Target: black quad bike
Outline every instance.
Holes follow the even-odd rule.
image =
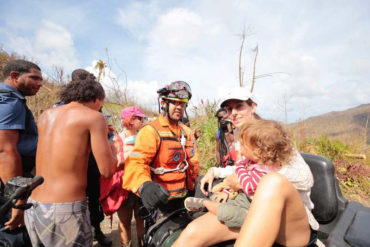
[[[8,234],[3,224],[10,219],[11,215],[11,209],[14,208],[26,210],[33,206],[31,203],[27,203],[20,205],[16,205],[17,200],[24,200],[28,198],[32,191],[34,189],[38,186],[43,183],[44,179],[40,175],[33,178],[28,178],[19,176],[9,179],[4,187],[0,189],[0,247],[26,246],[30,246],[29,238],[24,226],[20,228],[13,230],[13,234]]]
[[[318,232],[318,237],[327,247],[370,247],[370,209],[357,202],[349,201],[343,197],[339,187],[338,182],[334,174],[334,167],[331,161],[323,157],[310,154],[302,153],[302,156],[312,171],[314,178],[314,185],[311,192],[311,198],[315,206],[313,213],[320,225]],[[178,209],[165,218],[148,227],[144,238],[145,246],[150,247],[170,247],[180,234],[187,224],[194,219],[185,209]],[[235,241],[228,241],[213,246],[217,247],[228,246],[233,246]],[[149,216],[144,214],[142,218],[148,218]]]

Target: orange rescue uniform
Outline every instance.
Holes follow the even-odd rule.
[[[143,183],[147,181],[153,181],[160,184],[166,188],[170,194],[170,198],[182,197],[186,195],[186,189],[190,190],[194,190],[194,182],[199,172],[199,154],[194,136],[191,130],[179,121],[178,126],[169,124],[167,120],[161,114],[157,119],[144,126],[137,135],[134,148],[128,157],[125,163],[125,169],[123,177],[123,188],[131,191],[139,195],[138,190]],[[176,171],[159,174],[155,174],[150,170],[162,167],[167,170],[178,167],[182,168],[186,165],[183,161],[185,156],[180,140],[182,135],[186,138],[185,146],[186,154],[186,159],[189,165],[185,171]]]

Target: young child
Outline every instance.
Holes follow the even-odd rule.
[[[185,200],[185,207],[190,211],[195,211],[207,208],[209,212],[216,214],[219,220],[229,227],[241,227],[244,221],[255,191],[262,176],[270,172],[277,172],[283,167],[288,165],[291,159],[294,154],[294,150],[287,134],[279,123],[269,120],[252,120],[245,123],[240,129],[239,139],[244,159],[236,163],[236,168],[233,177],[237,176],[239,183],[235,183],[232,177],[226,178],[223,184],[223,194],[218,196],[218,201],[226,201],[225,203],[221,203],[205,199],[196,198],[190,197]],[[229,191],[240,191],[233,200],[227,200]]]

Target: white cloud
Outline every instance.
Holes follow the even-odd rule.
[[[232,71],[237,60],[237,49],[226,44],[236,38],[231,35],[223,38],[221,36],[229,32],[222,23],[222,20],[211,18],[204,18],[204,16],[189,9],[181,8],[174,8],[163,14],[158,16],[158,20],[150,33],[148,40],[148,47],[145,53],[145,68],[148,73],[166,83],[177,80],[183,80],[188,82],[192,88],[194,96],[192,100],[195,102],[201,99],[213,99],[217,97],[216,93],[213,89],[224,84],[232,84],[237,81],[232,77]]]
[[[36,50],[36,54],[42,63],[51,66],[61,66],[68,70],[72,70],[78,66],[78,61],[72,37],[69,31],[63,27],[57,24],[50,21],[44,20],[40,29],[36,32],[34,44],[33,44]]]
[[[157,25],[151,33],[151,40],[152,46],[162,46],[168,49],[175,49],[190,48],[198,44],[199,40],[204,32],[204,28],[202,20],[199,16],[192,12],[186,9],[174,9],[164,15],[159,17]]]
[[[107,94],[108,100],[114,100],[111,95],[118,92],[121,96],[123,100],[126,92],[129,101],[137,103],[141,106],[154,111],[157,111],[157,95],[156,91],[161,87],[157,81],[145,81],[141,80],[137,81],[129,80],[128,79],[127,84],[124,78],[119,78],[109,67],[105,67],[101,73],[100,82]],[[95,68],[96,60],[95,60],[90,64],[92,65],[85,68],[88,71],[92,73],[97,77],[98,77],[99,72],[97,68]]]
[[[19,54],[23,54],[28,58],[32,59],[39,63],[42,67],[46,67],[50,69],[55,66],[70,70],[74,69],[78,64],[77,54],[74,48],[74,43],[70,32],[62,26],[48,20],[43,20],[40,27],[32,32],[34,34],[30,36],[22,35],[16,32],[7,31],[8,45],[10,49],[15,51]]]
[[[66,29],[61,26],[57,24],[47,20],[43,20],[42,25],[42,26],[36,33],[35,43],[40,49],[41,47],[46,50],[55,50],[57,49],[63,51],[68,51],[73,45],[73,41],[71,35]]]
[[[140,102],[140,105],[148,109],[155,111],[159,110],[158,109],[157,101],[158,95],[156,92],[162,85],[158,85],[160,84],[156,81],[133,81],[129,80],[127,84],[127,89],[130,96],[131,94],[134,98],[135,102]]]
[[[159,11],[157,5],[150,3],[132,2],[121,8],[118,8],[117,13],[116,20],[115,20],[117,24],[125,29],[130,33],[140,40],[147,38],[150,27],[154,24],[153,21],[154,21],[158,11]]]

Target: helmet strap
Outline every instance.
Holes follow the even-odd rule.
[[[186,107],[184,111],[187,119],[189,119],[186,109],[188,108]]]
[[[160,97],[157,98],[158,106],[158,113],[160,114],[161,113],[161,109],[162,109],[160,101]]]
[[[165,106],[163,108],[162,104],[160,108],[162,111],[162,113],[165,118],[168,114],[169,117],[169,103],[167,99],[165,99],[164,102],[165,102]]]

